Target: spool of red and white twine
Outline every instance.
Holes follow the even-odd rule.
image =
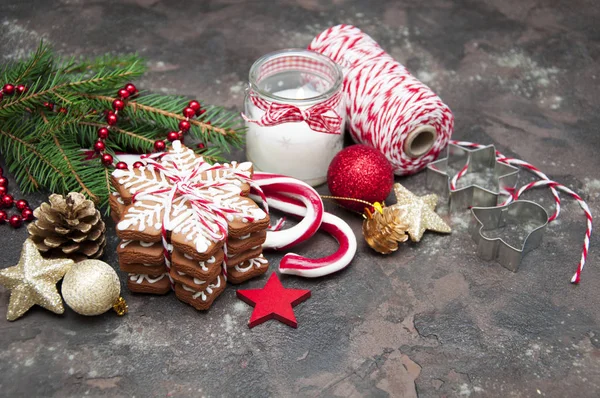
[[[505,205],[517,199],[527,190],[539,187],[549,187],[555,200],[555,211],[548,219],[549,223],[556,219],[560,213],[561,200],[557,190],[567,193],[576,200],[583,211],[586,218],[586,231],[584,239],[582,254],[575,273],[571,279],[572,283],[577,284],[580,282],[581,274],[586,262],[588,254],[591,234],[593,217],[587,203],[575,192],[569,188],[557,182],[550,180],[547,175],[537,168],[529,163],[519,159],[511,158],[507,157],[496,150],[496,161],[511,165],[524,168],[540,178],[540,180],[529,183],[514,191],[502,205]],[[451,179],[450,186],[451,191],[456,189],[458,180],[466,173],[468,167],[468,163]],[[473,148],[481,148],[485,146],[483,145],[466,141],[450,141],[456,145]]]
[[[449,108],[432,90],[409,73],[407,69],[391,57],[370,37],[354,26],[346,25],[338,25],[324,31],[313,40],[308,48],[329,57],[344,69],[344,101],[346,108],[348,126],[355,141],[374,147],[381,151],[391,163],[396,175],[412,174],[421,170],[429,163],[437,158],[441,150],[445,148],[453,132],[454,118]]]

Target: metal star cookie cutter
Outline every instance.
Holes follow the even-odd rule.
[[[471,209],[473,217],[469,226],[469,231],[473,240],[477,243],[477,255],[484,260],[494,260],[512,272],[516,272],[523,258],[526,254],[540,245],[548,220],[548,215],[545,209],[536,203],[524,200],[517,200],[507,205],[494,207],[475,207]],[[518,223],[524,225],[537,225],[525,237],[521,248],[514,247],[500,238],[489,238],[483,235],[483,231],[501,228],[511,223]]]
[[[427,166],[427,187],[436,192],[443,198],[450,203],[450,211],[459,210],[475,206],[484,207],[497,206],[500,195],[506,195],[515,188],[518,178],[518,168],[497,161],[495,147],[491,145],[476,149],[469,149],[453,144],[448,144],[447,157],[431,163]],[[450,186],[452,176],[447,173],[452,169],[461,170],[466,164],[468,167],[465,176],[470,173],[476,173],[485,170],[493,169],[494,181],[496,186],[494,191],[478,185],[474,184],[452,190]]]

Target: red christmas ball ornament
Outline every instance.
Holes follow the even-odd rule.
[[[187,107],[185,108],[184,108],[183,112],[182,112],[185,117],[191,118],[194,116],[195,116],[196,111],[192,108],[191,107]]]
[[[110,154],[103,154],[101,158],[102,163],[106,166],[108,166],[112,164],[113,162],[113,156]]]
[[[172,131],[167,134],[167,140],[171,142],[175,141],[179,139],[179,132],[173,131]]]
[[[19,228],[23,223],[23,219],[21,215],[12,215],[9,220],[9,224],[14,228]]]
[[[105,127],[103,127],[98,130],[98,138],[103,139],[107,139],[109,135],[109,130]]]
[[[0,197],[2,196],[8,192],[7,187],[3,186],[0,186]]]
[[[125,89],[126,90],[128,91],[130,95],[132,95],[136,94],[138,90],[137,90],[136,86],[131,83],[127,83],[129,84],[126,84]]]
[[[94,149],[96,152],[100,152],[104,151],[105,147],[105,146],[104,142],[100,141],[97,141],[94,145]]]
[[[17,94],[24,94],[27,90],[26,86],[22,85],[18,85],[17,84],[16,89]]]
[[[11,84],[5,84],[3,87],[3,93],[10,96],[11,95],[13,94],[15,90],[15,86]]]
[[[118,119],[116,114],[111,112],[107,114],[106,119],[107,123],[111,126],[115,125],[117,123]]]
[[[128,169],[128,165],[124,162],[118,162],[115,167],[116,167],[116,169],[124,170]]]
[[[190,129],[191,125],[189,121],[185,120],[183,120],[179,122],[179,129],[184,132],[186,132]]]
[[[1,199],[3,207],[9,208],[13,206],[14,200],[13,196],[9,194],[4,194]]]
[[[29,207],[29,205],[27,201],[23,199],[22,199],[15,201],[15,207],[19,210],[21,211]]]
[[[201,109],[201,105],[198,101],[194,100],[193,100],[189,102],[188,106],[193,109],[194,109],[195,112],[197,112]]]
[[[203,143],[198,143],[197,146],[198,149],[203,149],[205,148],[205,144]]]
[[[334,157],[328,169],[327,180],[330,192],[334,196],[357,199],[371,203],[384,201],[390,192],[394,182],[393,169],[386,157],[376,149],[363,145],[353,145],[342,150]],[[347,200],[337,200],[342,206],[362,213],[366,205],[358,202]]]
[[[4,224],[6,221],[8,217],[6,212],[2,210],[0,210],[0,224]]]
[[[33,220],[34,216],[32,209],[26,208],[22,210],[21,217],[22,215],[23,220],[28,221],[29,221]]]
[[[117,99],[113,101],[112,105],[113,109],[118,111],[123,110],[125,105],[123,101],[119,99]]]
[[[133,165],[134,168],[139,168],[143,166],[144,164],[140,161],[136,161]]]
[[[50,111],[53,111],[54,109],[54,104],[49,102],[45,102],[44,101],[43,106]]]
[[[129,97],[130,96],[130,92],[128,90],[124,89],[120,89],[118,92],[118,96],[122,99],[125,99]]]
[[[8,185],[8,179],[5,177],[0,177],[0,187],[7,187]]]
[[[166,146],[165,142],[161,140],[158,140],[154,142],[154,148],[157,152],[164,151],[166,147]]]

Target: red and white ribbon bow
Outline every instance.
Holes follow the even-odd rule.
[[[255,123],[261,127],[278,125],[283,123],[306,122],[313,131],[328,134],[341,134],[342,119],[335,110],[341,98],[340,92],[326,101],[314,105],[306,109],[302,109],[293,105],[267,101],[260,98],[255,94],[251,92],[249,96],[254,105],[265,112],[263,116],[257,120],[252,120],[242,112],[242,117],[246,122]]]

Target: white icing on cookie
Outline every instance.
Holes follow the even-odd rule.
[[[154,245],[156,243],[154,242],[149,242],[139,241],[140,246],[145,247],[150,247]]]
[[[199,261],[198,264],[200,266],[202,270],[206,272],[210,270],[206,267],[205,262]],[[206,262],[210,264],[214,263],[216,260],[214,256],[211,256]],[[182,255],[186,258],[190,260],[194,260],[195,261],[193,257],[185,253]]]
[[[139,284],[143,283],[144,279],[148,281],[148,282],[152,284],[157,282],[163,279],[167,274],[165,273],[156,278],[153,278],[146,274],[136,274],[130,273],[128,278],[132,281],[135,281],[135,283]]]
[[[248,272],[252,267],[254,267],[258,269],[263,265],[268,263],[268,262],[264,257],[262,254],[258,257],[254,258],[247,261],[248,265],[246,267],[242,267],[243,263],[235,266],[235,270],[242,273]]]
[[[202,301],[206,301],[207,299],[207,294],[209,295],[213,293],[213,289],[216,289],[220,287],[221,283],[221,278],[220,274],[217,278],[216,283],[212,284],[209,284],[204,291],[196,291],[183,284],[181,285],[183,288],[185,290],[193,293],[192,298],[196,300],[200,296]]]
[[[174,141],[171,151],[163,154],[159,157],[151,155],[144,160],[146,165],[137,169],[115,170],[112,174],[122,188],[135,197],[132,205],[128,207],[117,227],[120,231],[127,230],[144,232],[148,227],[161,231],[163,227],[168,231],[181,236],[200,253],[205,253],[213,242],[221,241],[225,237],[223,232],[228,228],[227,221],[241,220],[245,224],[252,220],[262,220],[267,217],[266,213],[250,200],[241,196],[242,186],[250,179],[252,166],[250,162],[210,165],[190,149],[183,147],[179,141]]]
[[[132,240],[123,240],[121,243],[120,248],[124,249],[124,248],[132,242]]]

